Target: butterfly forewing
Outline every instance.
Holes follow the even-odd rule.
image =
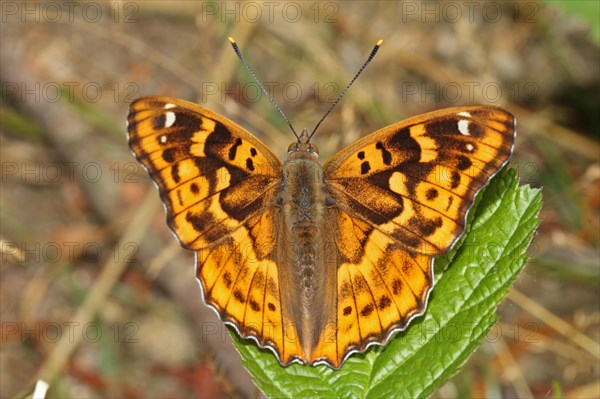
[[[163,200],[166,206],[168,223],[186,248],[197,250],[218,243],[251,218],[269,209],[278,193],[281,170],[281,163],[260,141],[230,120],[192,103],[176,99],[163,97],[143,97],[132,103],[128,119],[129,144],[139,161],[144,165],[159,188]]]
[[[371,134],[344,149],[324,165],[327,186],[338,205],[352,217],[366,221],[372,226],[404,245],[407,250],[434,255],[441,253],[453,244],[464,228],[466,211],[472,204],[475,194],[507,161],[511,154],[515,133],[515,121],[511,114],[497,107],[485,106],[452,108],[425,114],[387,127]]]

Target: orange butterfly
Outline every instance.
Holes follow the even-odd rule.
[[[271,349],[284,367],[294,361],[339,368],[351,352],[364,351],[370,344],[384,344],[394,331],[403,330],[414,317],[423,314],[433,282],[433,258],[449,249],[464,231],[466,215],[476,194],[510,158],[516,133],[514,116],[502,109],[490,106],[468,106],[432,112],[402,121],[370,134],[347,147],[321,166],[318,159],[318,150],[304,130],[290,146],[286,161],[282,164],[272,152],[254,136],[227,118],[190,102],[166,97],[143,97],[132,103],[128,118],[129,146],[157,184],[167,211],[167,222],[184,247],[197,252],[197,273],[206,303],[214,309],[223,321],[235,327],[241,336],[255,339],[259,346]],[[372,60],[380,41],[361,70]]]

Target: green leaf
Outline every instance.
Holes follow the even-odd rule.
[[[525,252],[538,224],[538,213],[541,207],[541,192],[528,186],[519,187],[515,170],[503,169],[479,196],[469,216],[472,220],[466,233],[452,251],[435,260],[436,280],[425,315],[412,322],[408,329],[395,335],[385,346],[371,347],[365,354],[353,354],[338,371],[324,366],[311,367],[294,364],[285,368],[280,366],[274,355],[269,351],[259,349],[252,341],[242,340],[233,332],[233,341],[256,384],[268,397],[346,397],[350,398],[373,397],[427,397],[456,373],[474,351],[496,321],[495,309],[522,268],[526,260]]]
[[[9,106],[0,106],[0,126],[7,131],[9,131],[25,139],[29,139],[41,142],[43,137],[42,129],[30,118]]]
[[[600,14],[600,2],[587,0],[546,0],[546,3],[564,11],[568,15],[576,17],[586,22],[590,26],[591,36],[596,43],[600,43],[600,18],[598,17]]]
[[[555,399],[564,399],[564,394],[563,396],[562,388],[559,381],[553,380],[552,383],[552,398]]]

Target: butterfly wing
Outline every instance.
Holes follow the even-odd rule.
[[[499,108],[490,106],[476,106],[454,108],[428,113],[390,126],[375,132],[347,147],[324,165],[327,188],[341,209],[401,243],[408,250],[436,256],[450,247],[464,229],[466,212],[472,204],[475,194],[507,161],[512,151],[515,133],[515,119],[511,114]]]
[[[197,276],[202,286],[205,302],[213,307],[222,319],[235,327],[243,337],[252,337],[262,346],[272,348],[282,361],[288,362],[301,352],[292,328],[286,335],[284,329],[289,322],[281,309],[276,249],[278,243],[277,228],[281,222],[280,210],[275,202],[281,190],[282,165],[266,146],[238,125],[222,116],[190,102],[172,98],[151,96],[140,98],[131,104],[128,119],[129,145],[139,161],[143,164],[158,187],[167,212],[167,222],[184,247],[197,251]]]
[[[128,119],[129,145],[139,161],[143,164],[158,187],[167,211],[167,222],[185,248],[199,250],[217,244],[236,230],[242,228],[251,217],[270,208],[280,189],[281,163],[260,141],[235,123],[211,111],[192,103],[177,99],[152,96],[140,98],[131,104]]]
[[[335,206],[330,208],[328,217],[337,224],[332,230],[340,259],[337,269],[337,315],[330,320],[336,324],[326,339],[322,339],[316,355],[324,362],[336,367],[353,351],[362,351],[371,343],[385,343],[393,331],[403,329],[412,318],[423,313],[433,281],[432,257],[447,250],[454,244],[465,228],[466,213],[473,203],[474,196],[507,161],[511,154],[516,131],[514,116],[500,108],[488,106],[474,106],[447,109],[418,116],[379,130],[345,148],[324,165],[326,188]]]

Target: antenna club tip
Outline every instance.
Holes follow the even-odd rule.
[[[379,39],[376,44],[376,46],[381,46],[381,45],[383,41],[382,39]]]
[[[236,43],[234,39],[232,37],[228,37],[228,41],[229,40],[231,44],[235,44]]]

